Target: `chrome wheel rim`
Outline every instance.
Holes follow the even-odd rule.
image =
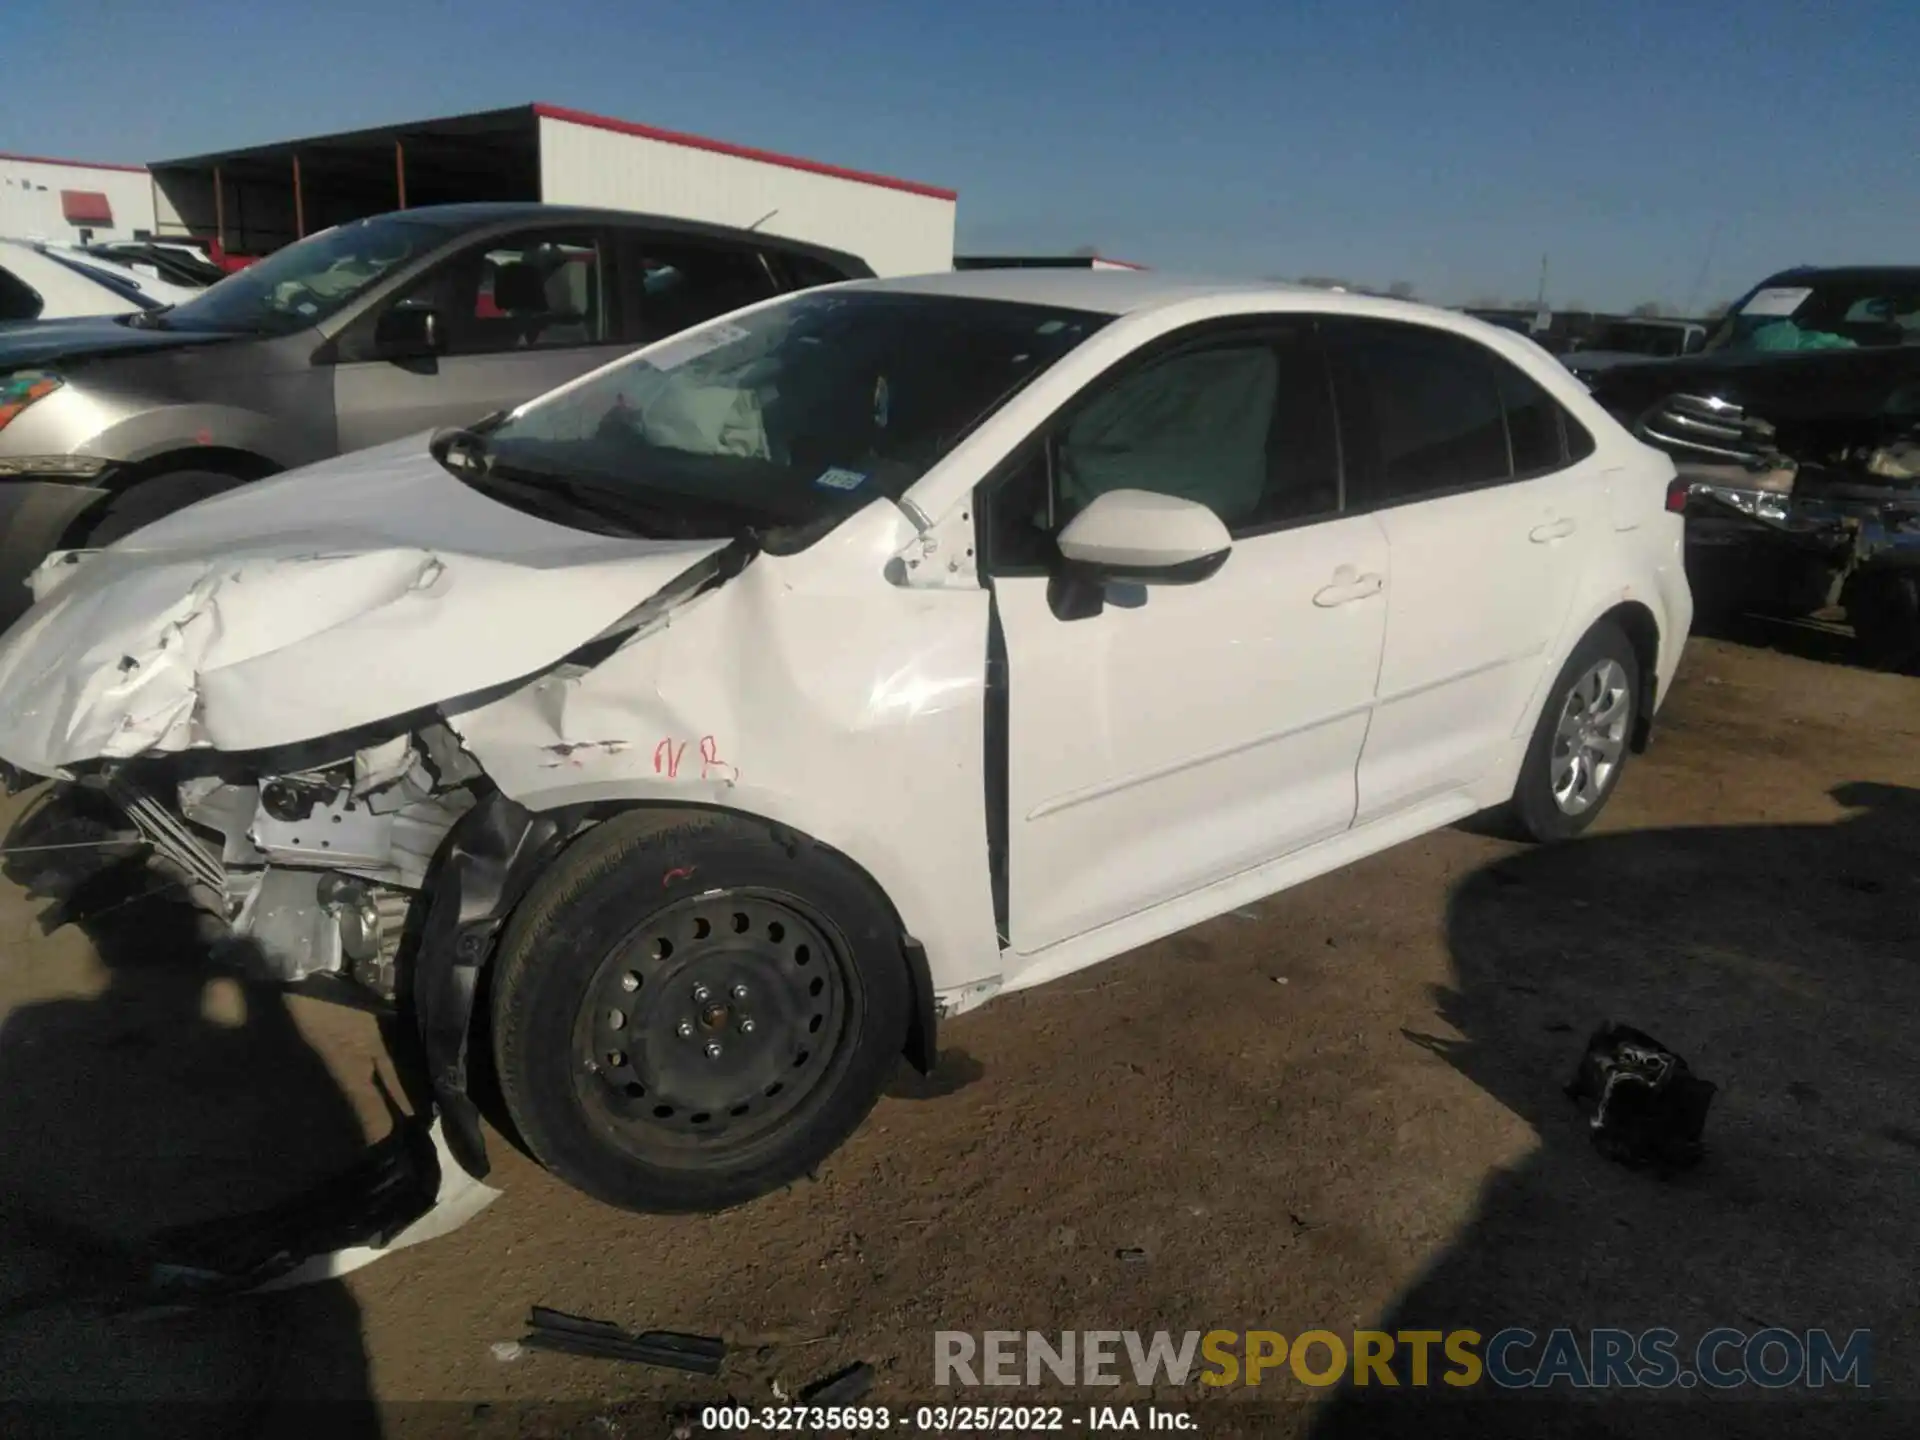
[[[1585,814],[1601,801],[1617,775],[1624,754],[1631,717],[1631,683],[1626,669],[1616,660],[1608,658],[1598,661],[1577,679],[1566,696],[1556,727],[1550,761],[1550,782],[1555,803],[1562,813],[1572,817]]]

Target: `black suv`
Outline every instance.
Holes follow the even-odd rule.
[[[1588,381],[1596,397],[1646,441],[1668,451],[1690,484],[1689,567],[1702,609],[1758,607],[1805,614],[1835,603],[1843,605],[1862,645],[1884,662],[1904,661],[1920,650],[1920,267],[1795,268],[1769,277],[1734,304],[1696,356],[1603,370]]]

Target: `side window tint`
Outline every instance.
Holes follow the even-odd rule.
[[[1250,522],[1257,527],[1332,515],[1340,509],[1340,453],[1331,387],[1318,336],[1310,327],[1303,326],[1275,338],[1274,350],[1279,367],[1274,419],[1268,447],[1266,485],[1261,503]]]
[[[716,244],[706,245],[630,231],[617,233],[620,268],[623,336],[637,343],[649,343],[771,296],[777,289],[758,251]]]
[[[1043,439],[1026,445],[1014,458],[1008,471],[994,486],[981,512],[989,528],[984,535],[986,569],[995,573],[1046,569],[1058,554],[1052,539],[1057,530],[1049,484],[1049,442]]]
[[[1043,567],[1056,556],[1053,536],[1098,496],[1114,489],[1141,489],[1204,503],[1237,535],[1339,511],[1339,446],[1327,373],[1311,326],[1281,332],[1229,339],[1171,354],[1096,384],[1055,426],[1027,446],[987,500],[989,563],[996,569]]]
[[[1064,524],[1101,494],[1117,489],[1138,489],[1197,501],[1213,510],[1230,528],[1251,523],[1263,500],[1279,370],[1274,350],[1266,343],[1247,343],[1180,353],[1124,376],[1077,412],[1060,433],[1054,465],[1058,519]]]
[[[1561,420],[1565,436],[1566,455],[1568,463],[1574,463],[1588,458],[1595,453],[1597,446],[1590,432],[1573,416],[1562,411]]]
[[[535,349],[563,348],[595,344],[608,339],[601,300],[603,267],[598,238],[591,232],[546,232],[508,237],[468,250],[430,271],[393,303],[400,306],[427,305],[438,310],[444,330],[446,354],[453,357]]]
[[[1489,354],[1505,415],[1511,449],[1513,473],[1517,476],[1540,475],[1559,468],[1564,464],[1561,437],[1560,405],[1519,368],[1498,356]]]
[[[776,263],[783,268],[793,288],[809,288],[821,285],[837,283],[851,278],[823,260],[805,254],[792,253],[775,255]]]
[[[1390,322],[1340,320],[1327,325],[1348,465],[1346,502],[1350,508],[1402,503],[1447,490],[1502,480],[1511,474],[1504,417],[1488,353],[1470,341],[1441,331]]]

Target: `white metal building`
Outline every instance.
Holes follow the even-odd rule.
[[[77,243],[89,237],[97,241],[133,239],[136,231],[153,231],[156,222],[153,184],[144,166],[91,163],[0,153],[0,238]]]
[[[159,162],[151,167],[157,235],[192,235],[234,254],[259,254],[341,221],[415,205],[484,200],[534,200],[632,210],[761,230],[857,254],[883,276],[949,270],[953,264],[956,193],[952,190],[542,104],[531,105]]]

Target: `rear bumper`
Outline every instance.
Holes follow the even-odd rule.
[[[1659,604],[1659,643],[1654,675],[1655,685],[1647,715],[1657,714],[1669,694],[1687,641],[1692,629],[1695,611],[1694,596],[1685,561],[1685,540],[1683,531],[1676,538],[1653,574]]]

